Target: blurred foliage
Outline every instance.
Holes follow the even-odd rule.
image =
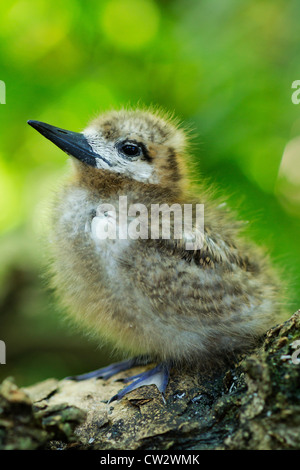
[[[0,378],[12,374],[22,386],[52,376],[61,377],[99,367],[110,360],[108,353],[63,322],[61,313],[45,284],[43,271],[44,247],[41,241],[47,234],[47,223],[44,213],[49,198],[66,167],[65,155],[26,125],[27,119],[36,119],[79,132],[98,112],[118,106],[141,103],[146,105],[155,104],[172,111],[195,130],[194,158],[198,180],[204,177],[214,184],[220,195],[226,194],[232,207],[237,208],[242,217],[251,221],[251,234],[256,241],[267,246],[292,289],[288,306],[290,314],[299,306],[298,300],[300,255],[299,232],[300,206],[300,107],[291,102],[292,82],[300,78],[299,62],[300,46],[298,30],[300,14],[299,0],[229,0],[222,2],[215,0],[65,0],[61,3],[42,0],[9,0],[1,3],[0,28],[0,79],[6,84],[6,104],[0,104],[0,173],[1,289],[0,338],[7,343],[7,365],[0,366]]]

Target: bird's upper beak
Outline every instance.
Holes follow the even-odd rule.
[[[110,166],[112,165],[104,158],[94,152],[84,134],[70,131],[63,129],[41,122],[33,120],[29,120],[27,123],[56,145],[66,153],[91,166],[96,167],[97,165],[97,159],[102,159]]]

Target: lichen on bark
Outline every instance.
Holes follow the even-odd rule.
[[[6,379],[0,387],[0,449],[50,449],[151,450],[186,449],[190,450],[213,449],[300,449],[299,375],[300,366],[295,359],[295,353],[300,346],[300,314],[298,310],[290,319],[268,331],[261,346],[250,354],[244,356],[230,367],[205,373],[173,373],[167,391],[165,404],[155,386],[143,387],[132,392],[119,402],[106,403],[123,386],[119,380],[127,374],[123,373],[107,381],[92,379],[81,382],[51,379],[24,389],[18,388],[11,379]],[[132,375],[144,369],[140,367],[127,372]]]

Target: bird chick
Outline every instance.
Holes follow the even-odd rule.
[[[155,368],[126,380],[132,383],[111,399],[119,399],[136,387],[154,383],[163,394],[168,383],[170,367],[189,366],[200,368],[213,368],[221,361],[236,354],[250,349],[273,323],[278,310],[278,282],[262,250],[243,241],[239,226],[224,208],[213,202],[205,190],[191,191],[188,184],[188,155],[186,134],[171,120],[146,110],[109,111],[96,119],[80,134],[35,121],[27,122],[72,157],[73,173],[55,199],[52,224],[53,284],[60,298],[74,319],[127,355],[158,363]],[[162,204],[183,209],[187,205],[204,204],[204,229],[200,234],[194,216],[189,231],[177,238],[172,230],[167,238],[161,234],[151,237],[149,216],[152,208]],[[120,203],[122,197],[126,197],[127,206],[136,205],[148,218],[148,236],[127,236],[128,220],[132,221],[135,217],[127,215],[126,226],[122,225]],[[80,381],[92,377],[108,377],[135,364],[137,359],[128,360],[73,378]],[[188,250],[186,243],[191,238],[202,242]],[[114,237],[101,236],[113,228]],[[174,230],[175,217],[169,223]]]

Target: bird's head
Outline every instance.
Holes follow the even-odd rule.
[[[158,184],[171,187],[182,186],[185,174],[183,155],[186,147],[186,140],[185,133],[170,119],[161,117],[157,112],[138,110],[122,111],[110,111],[103,114],[90,123],[84,131],[79,133],[65,130],[37,121],[27,121],[30,125],[68,154],[75,158],[77,170],[84,172],[89,167],[105,176],[116,175],[144,183]]]
[[[109,111],[99,116],[81,133],[69,131],[37,121],[27,121],[30,125],[68,154],[76,159],[76,165],[79,172],[84,172],[88,167],[109,177],[108,173],[144,183],[158,184],[171,187],[180,186],[183,182],[185,173],[183,156],[186,146],[186,140],[184,131],[168,118],[163,118],[157,113],[141,110],[134,110],[128,111],[123,110],[119,111]]]

